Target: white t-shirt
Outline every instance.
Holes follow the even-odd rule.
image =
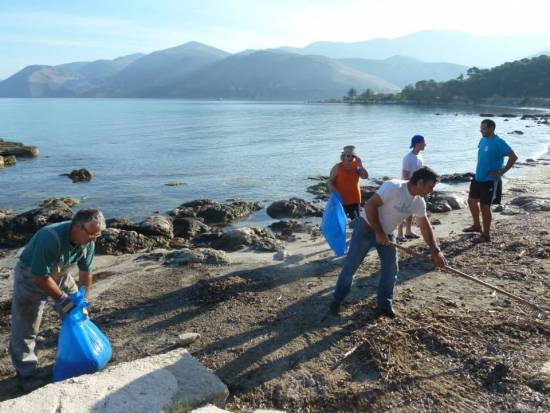
[[[426,204],[424,198],[418,195],[413,197],[409,192],[407,185],[408,181],[403,180],[393,179],[383,183],[376,193],[379,195],[383,202],[382,206],[378,208],[378,215],[382,228],[386,234],[391,234],[403,220],[405,218],[411,215],[418,217],[427,217]],[[362,208],[361,215],[368,223],[368,219],[364,208]]]
[[[420,154],[416,155],[411,151],[404,156],[402,166],[402,171],[409,171],[409,179],[416,170],[420,169],[423,165],[423,159]],[[403,176],[401,171],[401,176]]]

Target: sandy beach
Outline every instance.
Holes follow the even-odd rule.
[[[114,352],[112,364],[161,353],[177,347],[177,335],[186,332],[200,333],[200,338],[191,344],[188,350],[226,383],[231,393],[226,409],[243,412],[268,406],[294,412],[381,411],[515,411],[520,412],[545,411],[550,404],[550,321],[530,309],[461,278],[438,271],[416,258],[400,252],[400,270],[394,303],[401,316],[397,319],[377,318],[373,314],[380,262],[373,251],[361,266],[340,318],[328,316],[328,306],[343,259],[334,257],[321,235],[296,234],[296,241],[286,243],[285,254],[261,253],[246,250],[228,254],[231,264],[217,266],[195,265],[168,267],[159,253],[148,253],[97,257],[90,318],[109,336]],[[523,168],[524,176],[505,180],[503,211],[493,214],[493,243],[474,245],[472,236],[461,231],[471,220],[467,208],[430,216],[442,222],[433,226],[451,266],[538,304],[550,306],[550,264],[550,164]],[[7,250],[0,258],[0,401],[20,395],[7,350],[9,337],[9,297],[17,250]],[[49,369],[54,361],[59,323],[52,309],[47,308],[37,346],[42,368]],[[545,208],[516,207],[509,203],[518,196],[535,196]],[[422,253],[424,243],[417,241],[405,244]]]

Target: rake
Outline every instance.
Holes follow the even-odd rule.
[[[483,281],[475,277],[458,270],[447,265],[441,269],[476,283],[506,296],[519,303],[526,305],[532,309],[544,314],[545,318],[550,313],[550,309],[543,307],[532,302],[524,299],[505,290]],[[431,258],[416,252],[410,248],[402,246],[396,243],[390,242],[390,245],[411,255],[420,258],[425,261],[431,263]]]

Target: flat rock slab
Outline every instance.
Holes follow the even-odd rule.
[[[0,412],[10,412],[75,413],[79,412],[110,413],[120,412],[143,413],[169,411],[179,408],[187,409],[209,403],[223,405],[228,395],[228,389],[219,378],[210,372],[184,349],[178,349],[167,353],[117,365],[95,374],[81,376],[45,386],[27,395],[0,403]]]

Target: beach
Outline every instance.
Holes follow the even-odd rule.
[[[247,412],[262,407],[304,412],[325,411],[543,411],[549,404],[550,323],[547,318],[501,295],[450,274],[434,271],[430,264],[400,252],[400,270],[395,292],[395,305],[401,316],[394,320],[374,315],[379,262],[373,251],[362,264],[339,319],[328,315],[328,306],[344,258],[336,258],[318,232],[296,233],[285,241],[283,251],[261,252],[246,249],[227,253],[215,264],[169,265],[170,250],[157,250],[115,256],[103,255],[96,258],[95,280],[91,297],[91,318],[111,340],[114,364],[165,352],[178,346],[177,335],[188,331],[201,334],[188,348],[190,352],[226,383],[231,393],[226,408],[231,411]],[[460,231],[471,221],[467,208],[430,216],[436,235],[451,266],[540,305],[549,306],[550,242],[550,166],[544,162],[534,167],[524,167],[520,175],[506,180],[502,212],[493,213],[493,242],[475,245],[471,236]],[[20,395],[7,350],[9,335],[9,291],[17,250],[4,250],[0,259],[0,326],[0,401]],[[47,307],[38,341],[40,365],[47,370],[54,361],[59,324],[55,312]],[[426,253],[422,241],[404,244]],[[531,201],[513,205],[517,197],[534,197]]]

